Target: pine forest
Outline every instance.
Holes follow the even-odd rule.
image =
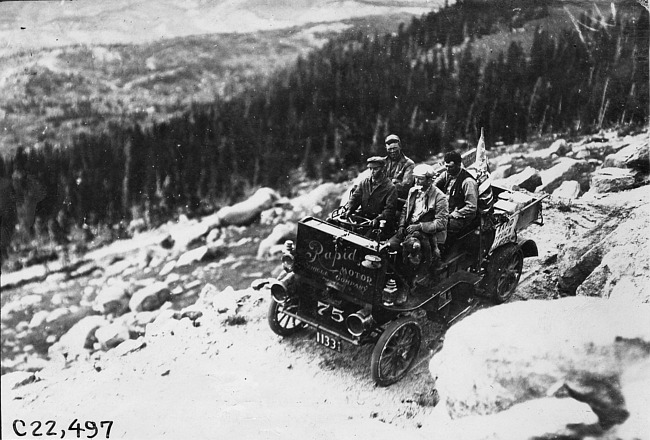
[[[406,153],[417,162],[454,147],[460,138],[473,145],[484,127],[487,144],[525,142],[536,136],[552,133],[582,134],[614,126],[641,125],[648,123],[648,12],[639,6],[628,14],[586,12],[573,18],[573,25],[559,30],[538,26],[529,48],[514,40],[504,52],[497,53],[481,50],[489,36],[505,28],[510,32],[522,23],[545,18],[552,2],[526,1],[513,10],[511,2],[462,1],[401,25],[394,34],[368,35],[358,31],[344,33],[329,43],[233,97],[191,107],[182,117],[146,127],[133,123],[101,133],[80,135],[63,148],[20,149],[0,165],[1,178],[21,174],[41,182],[45,195],[35,214],[39,225],[63,215],[73,224],[114,225],[147,213],[155,222],[165,221],[179,212],[193,214],[240,200],[259,186],[271,186],[289,195],[298,177],[338,181],[348,179],[347,169],[362,164],[369,155],[384,154],[383,138],[393,132],[402,138]]]

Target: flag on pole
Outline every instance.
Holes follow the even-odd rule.
[[[491,185],[491,177],[485,144],[483,128],[481,128],[481,134],[476,149],[476,158],[474,166],[476,173],[476,179],[479,185],[479,195],[483,193],[489,189]]]
[[[481,128],[481,134],[476,149],[475,163],[471,167],[472,174],[474,175],[478,184],[479,204],[479,211],[484,212],[490,211],[493,204],[493,196],[491,188],[491,177],[485,144],[483,128]]]

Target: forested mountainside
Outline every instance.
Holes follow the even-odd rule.
[[[31,191],[41,196],[35,215],[38,227],[59,218],[59,225],[112,224],[146,213],[153,221],[166,219],[179,210],[213,209],[217,205],[239,199],[255,186],[270,186],[289,191],[299,176],[337,180],[348,166],[358,165],[369,154],[382,153],[381,140],[391,131],[403,138],[408,155],[417,161],[450,147],[455,139],[475,140],[481,127],[485,129],[488,145],[501,140],[510,144],[551,132],[583,133],[613,126],[646,124],[648,119],[648,11],[636,3],[620,3],[605,12],[595,7],[582,13],[550,0],[518,2],[514,10],[510,1],[483,2],[463,1],[412,21],[395,33],[370,37],[360,33],[344,34],[285,69],[232,98],[192,107],[183,117],[145,127],[131,124],[101,133],[79,136],[65,148],[20,149],[0,165],[1,177],[31,178]],[[489,54],[489,38],[498,33],[517,33],[519,29],[532,30],[529,41],[513,41],[505,52]],[[552,26],[561,14],[570,26]]]

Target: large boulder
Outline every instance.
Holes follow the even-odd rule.
[[[105,315],[111,314],[118,316],[122,314],[128,310],[128,306],[130,295],[130,285],[124,281],[112,280],[107,285],[102,288],[93,302],[93,309]]]
[[[525,189],[532,192],[540,185],[542,184],[542,179],[539,172],[535,169],[531,167],[527,167],[522,171],[507,178],[493,181],[495,185],[501,186],[510,189],[516,189],[518,188]]]
[[[146,325],[154,321],[166,309],[162,308],[153,311],[129,312],[112,322],[119,322],[120,324],[128,329],[130,337],[144,336]]]
[[[569,158],[561,158],[556,165],[539,173],[542,183],[536,190],[550,193],[557,188],[558,188],[563,181],[577,178],[581,170],[583,162]]]
[[[97,328],[95,332],[95,337],[103,350],[108,350],[117,346],[130,338],[129,328],[125,324],[124,322],[118,320],[104,326]]]
[[[591,177],[591,191],[599,193],[614,192],[622,191],[633,187],[636,182],[636,173],[630,169],[611,167],[607,167],[595,171]]]
[[[572,146],[564,139],[558,139],[553,142],[549,148],[551,154],[555,154],[558,156],[565,156],[572,151]]]
[[[475,415],[452,420],[448,420],[439,415],[435,418],[434,423],[427,424],[421,429],[427,438],[434,439],[479,440],[511,440],[532,439],[541,440],[582,438],[570,427],[577,425],[581,426],[592,425],[599,420],[587,404],[571,399],[560,399],[553,397],[546,397],[517,404],[501,412],[488,415]]]
[[[202,246],[188,251],[184,253],[180,256],[176,262],[175,267],[183,267],[202,260],[208,256],[209,252],[208,245]]]
[[[649,147],[646,137],[645,142],[636,141],[613,154],[609,155],[604,159],[603,166],[604,167],[633,168],[643,172],[648,172],[650,166]]]
[[[572,297],[553,301],[539,300],[512,303],[479,311],[451,327],[447,332],[443,349],[431,359],[430,367],[443,403],[452,419],[478,414],[485,415],[498,413],[517,404],[549,396],[570,397],[589,405],[604,430],[622,422],[635,426],[639,423],[635,410],[626,406],[629,390],[621,387],[622,377],[650,359],[650,304],[635,304],[598,298]],[[640,439],[647,434],[636,432]],[[633,395],[629,401],[639,398]]]
[[[244,201],[228,207],[221,208],[216,214],[219,220],[220,225],[224,226],[229,225],[247,225],[253,222],[259,216],[261,212],[272,207],[274,202],[280,198],[277,192],[270,188],[260,188],[249,198]]]
[[[561,183],[559,187],[552,192],[553,198],[567,201],[575,199],[579,196],[581,189],[579,182],[573,180],[569,180]]]
[[[504,179],[509,177],[513,174],[514,168],[512,164],[505,164],[499,166],[490,173],[491,174],[491,178],[494,180]]]
[[[182,252],[190,248],[192,244],[201,242],[204,236],[206,236],[211,229],[219,225],[219,219],[214,214],[199,220],[191,220],[184,216],[180,216],[176,222],[168,222],[167,227],[168,234],[159,244],[165,249],[172,249],[176,252]]]
[[[527,154],[527,158],[547,158],[553,156],[566,156],[572,149],[571,145],[567,141],[563,139],[557,139],[549,147],[542,149],[538,150],[534,150]]]
[[[625,289],[632,286],[643,286],[649,273],[650,256],[647,252],[649,238],[646,225],[650,224],[649,205],[646,203],[635,209],[627,216],[622,212],[615,212],[600,222],[585,235],[573,238],[567,242],[558,255],[558,289],[565,294],[574,295],[579,289],[582,295],[611,297],[631,293],[645,298],[646,289]]]
[[[598,255],[599,257],[596,265],[576,290],[577,295],[598,296],[608,298],[625,299],[629,301],[650,303],[650,254],[648,250],[650,246],[650,236],[647,229],[650,224],[650,205],[646,204],[632,211],[628,218],[604,239],[595,245],[587,254]]]
[[[570,156],[579,159],[595,159],[601,162],[606,156],[615,152],[615,148],[609,143],[596,142],[594,143],[584,143],[581,145],[574,148]]]
[[[234,290],[230,285],[214,297],[212,301],[212,306],[217,312],[227,314],[228,317],[236,314],[240,302],[244,296],[250,295],[249,290]]]
[[[103,316],[95,315],[90,316],[86,316],[69,329],[58,341],[49,348],[48,352],[50,359],[63,358],[66,362],[88,354],[91,348],[92,350],[96,341],[95,332],[98,328],[107,324],[108,322]]]
[[[323,205],[327,204],[328,199],[341,197],[342,189],[340,184],[329,182],[320,185],[308,193],[301,195],[290,200],[290,203],[297,218],[301,218],[307,215],[313,215],[319,213]]]
[[[171,293],[166,283],[162,282],[156,281],[134,293],[129,302],[129,306],[130,310],[136,312],[157,310],[171,297]]]

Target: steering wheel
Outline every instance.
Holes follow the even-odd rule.
[[[349,228],[355,232],[366,232],[372,228],[372,220],[366,218],[358,214],[352,213],[346,216],[345,215],[345,209],[342,207],[340,207],[331,212],[331,218],[340,224]]]

